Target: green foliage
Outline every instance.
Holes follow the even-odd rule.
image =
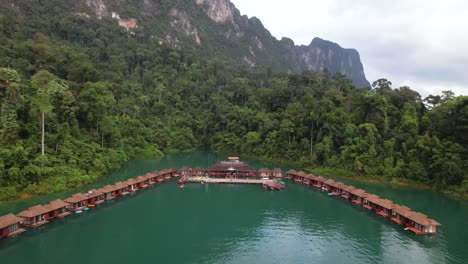
[[[69,1],[45,1],[41,6],[34,1],[23,1],[19,6],[25,10],[36,10],[26,19],[9,7],[0,7],[0,68],[0,78],[0,200],[16,199],[21,192],[38,195],[89,184],[130,159],[161,157],[165,152],[193,150],[197,148],[294,162],[300,165],[351,174],[394,180],[402,179],[430,184],[438,188],[467,191],[468,96],[455,96],[450,91],[424,99],[431,106],[425,106],[418,93],[408,87],[392,88],[392,83],[385,79],[376,80],[373,90],[358,90],[342,75],[332,76],[328,73],[305,72],[297,75],[274,74],[270,68],[247,68],[224,59],[227,52],[234,53],[239,51],[227,48],[229,43],[211,51],[218,59],[206,60],[199,54],[183,49],[175,51],[161,46],[157,38],[140,32],[128,33],[113,20],[62,15],[61,11]],[[120,13],[123,18],[139,16],[139,3]],[[200,18],[200,34],[214,26]],[[43,158],[41,152],[41,124],[45,124]],[[169,11],[170,1],[162,1],[159,9]],[[193,8],[200,8],[193,3],[177,2]],[[57,16],[46,16],[46,10]],[[219,41],[209,38],[202,41]]]

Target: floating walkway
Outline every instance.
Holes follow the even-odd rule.
[[[284,190],[285,186],[284,185],[273,180],[267,179],[255,179],[245,178],[241,179],[223,178],[218,178],[198,177],[187,177],[185,181],[184,182],[198,183],[219,184],[261,184],[264,190],[270,190],[274,191],[279,190]]]

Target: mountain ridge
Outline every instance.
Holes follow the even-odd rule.
[[[250,17],[241,13],[230,0],[145,0],[141,1],[123,0],[63,0],[62,5],[68,7],[64,10],[52,4],[56,1],[50,1],[51,8],[44,11],[51,15],[55,12],[66,12],[66,15],[80,17],[84,19],[115,19],[119,25],[127,30],[129,34],[145,36],[149,39],[157,39],[160,44],[168,45],[173,48],[188,50],[195,54],[210,58],[227,58],[254,67],[261,67],[270,68],[274,72],[300,73],[307,70],[320,71],[327,69],[331,74],[340,73],[350,78],[357,87],[371,87],[366,78],[359,54],[356,49],[345,49],[333,42],[318,38],[314,38],[308,46],[302,45],[297,45],[289,38],[276,39],[264,26],[260,19],[254,16]],[[0,0],[0,4],[9,5],[17,12],[23,12],[22,8],[27,8],[28,0]]]

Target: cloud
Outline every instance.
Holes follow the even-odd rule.
[[[442,2],[435,0],[400,0],[386,1],[364,0],[321,0],[317,1],[305,0],[271,1],[265,0],[231,0],[243,14],[259,17],[267,29],[278,39],[285,36],[294,40],[296,44],[308,45],[312,38],[316,36],[336,42],[344,47],[357,49],[361,56],[367,77],[371,82],[382,77],[392,80],[394,84],[412,84],[409,86],[424,95],[440,93],[442,86],[444,90],[451,89],[458,94],[468,95],[468,62],[468,1],[456,0],[447,0]]]

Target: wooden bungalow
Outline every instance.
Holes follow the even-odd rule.
[[[48,211],[47,219],[62,218],[67,216],[71,214],[71,213],[67,211],[67,208],[68,204],[63,201],[59,199],[52,201],[45,205],[44,206]]]
[[[102,203],[106,200],[105,199],[104,193],[98,190],[94,189],[93,189],[83,194],[87,197],[88,197],[87,202],[88,207],[93,207]]]
[[[170,177],[176,177],[181,176],[177,173],[177,169],[175,168],[168,168],[166,172],[168,174],[169,174]]]
[[[163,176],[164,180],[169,180],[173,177],[172,176],[169,169],[163,169],[161,172]]]
[[[286,175],[286,179],[293,179],[294,176],[295,178],[298,172],[296,170],[290,169],[292,170],[287,171]]]
[[[78,193],[71,196],[64,200],[65,202],[69,204],[70,205],[66,208],[70,211],[74,212],[82,210],[86,208],[87,207],[87,203],[88,197],[83,194],[79,193]]]
[[[21,223],[25,226],[33,227],[37,227],[45,224],[48,223],[48,214],[49,210],[43,206],[41,205],[38,205],[31,207],[17,214],[17,216],[22,218],[25,220]]]
[[[354,204],[361,205],[364,203],[364,199],[368,196],[371,195],[365,191],[361,189],[354,189],[348,191],[351,195],[351,199]]]
[[[364,198],[363,207],[367,209],[373,211],[371,210],[376,210],[376,204],[380,203],[381,198],[379,196],[372,194]]]
[[[338,194],[336,195],[341,195],[341,194],[343,190],[344,189],[348,187],[347,185],[341,182],[338,182],[334,183],[331,187],[331,192]]]
[[[138,184],[134,178],[130,178],[123,182],[127,187],[127,190],[132,193],[138,191],[139,187],[138,189]]]
[[[332,179],[327,179],[329,180],[324,181],[322,185],[322,190],[329,192],[332,190],[332,186],[337,182]]]
[[[148,180],[148,184],[150,185],[154,185],[157,181],[157,173],[155,172],[150,172],[152,173],[147,173],[143,176]]]
[[[262,178],[268,178],[272,177],[272,172],[267,168],[260,168],[258,171],[258,176]]]
[[[210,177],[221,178],[229,178],[233,179],[240,178],[253,178],[257,176],[257,172],[255,168],[249,165],[245,162],[240,161],[238,157],[228,157],[228,161],[219,161],[213,165],[208,168],[208,174]]]
[[[117,197],[120,196],[124,196],[128,194],[129,194],[129,186],[124,182],[117,182],[113,185],[112,186],[114,189],[113,195]]]
[[[162,170],[158,171],[156,173],[157,178],[156,176],[157,182],[163,182],[164,180],[164,175]]]
[[[201,167],[195,167],[191,172],[191,176],[194,177],[204,177],[206,173],[206,169]]]
[[[13,237],[22,233],[26,231],[24,228],[23,229],[21,223],[23,220],[23,218],[14,215],[10,213],[11,214],[4,215],[0,217],[0,239],[2,238],[9,237]]]
[[[306,173],[302,171],[301,170],[298,174],[299,182],[305,184],[305,185],[309,185],[310,181],[310,180],[307,173]]]
[[[429,218],[427,215],[417,212],[409,211],[411,212],[406,213],[406,217],[409,221],[406,224],[406,228],[404,229],[407,229],[413,232],[418,235],[431,234],[435,234],[437,226],[440,226],[441,224],[434,220]]]
[[[182,176],[190,176],[191,174],[192,169],[191,168],[187,166],[183,166],[183,167],[179,169],[179,174]]]
[[[385,217],[390,217],[392,214],[392,210],[398,206],[397,204],[393,203],[393,201],[386,199],[375,200],[375,210],[378,215]]]
[[[272,176],[275,178],[282,178],[284,177],[284,173],[282,169],[280,168],[274,168],[272,171]]]
[[[351,192],[355,191],[357,189],[353,186],[348,186],[344,188],[341,193],[341,197],[347,200],[350,200],[352,196]]]
[[[149,186],[148,181],[144,176],[139,176],[135,178],[135,180],[137,184],[139,189],[144,189],[148,187]]]
[[[313,186],[314,182],[316,178],[316,176],[312,174],[307,174],[307,178],[309,179],[309,185]]]
[[[312,179],[312,186],[316,187],[317,188],[322,188],[323,181],[324,182],[327,180],[322,176],[316,176],[316,177]]]
[[[408,215],[406,214],[412,210],[408,207],[399,205],[393,208],[390,219],[394,222],[401,225],[404,224],[407,219],[406,218],[404,215]]]
[[[102,193],[103,193],[104,200],[107,201],[115,199],[115,196],[113,196],[113,192],[115,191],[115,187],[114,187],[110,185],[107,185],[97,190],[100,191]]]

